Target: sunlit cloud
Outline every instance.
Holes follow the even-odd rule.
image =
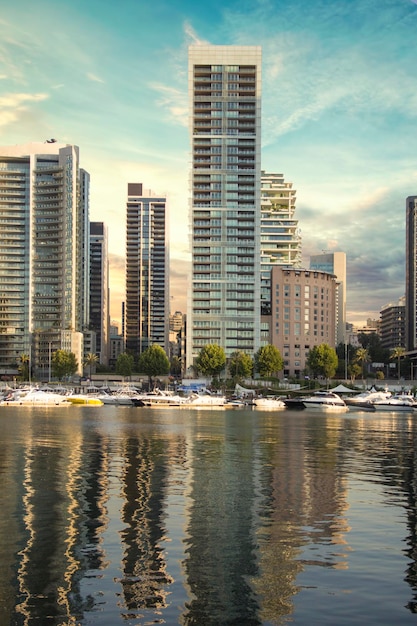
[[[93,82],[104,83],[105,81],[96,75],[92,73],[88,72],[86,75],[89,80]]]
[[[0,126],[6,126],[17,121],[24,111],[26,111],[30,103],[36,103],[47,99],[49,95],[40,93],[36,94],[20,93],[16,93],[14,94],[8,94],[0,97]]]
[[[187,43],[192,44],[199,45],[206,44],[210,43],[208,41],[200,38],[192,26],[189,21],[185,21],[183,25],[183,29],[186,37]]]
[[[150,83],[150,87],[154,90],[159,93],[161,97],[157,101],[158,106],[167,110],[174,119],[180,122],[182,126],[187,126],[188,122],[188,103],[187,94],[182,90],[169,86],[156,83]]]

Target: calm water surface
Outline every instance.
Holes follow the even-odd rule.
[[[75,406],[63,409],[0,407],[0,625],[116,625],[182,624],[188,626],[234,625],[238,626],[295,624],[300,625],[415,624],[417,620],[416,513],[417,470],[417,417],[354,412],[328,417],[304,411],[259,412],[250,410],[210,411]]]

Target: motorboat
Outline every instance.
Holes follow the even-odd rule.
[[[152,408],[156,407],[161,408],[168,407],[176,407],[183,406],[186,400],[185,397],[164,392],[158,389],[156,392],[137,396],[131,398],[130,403],[137,407],[147,407]]]
[[[285,409],[286,407],[285,402],[279,398],[265,397],[253,398],[252,404],[256,408],[254,409],[270,410]]]
[[[344,412],[348,411],[348,406],[341,397],[334,393],[329,391],[319,391],[310,396],[302,398],[302,402],[305,408],[310,409],[319,410],[327,412]]]
[[[345,402],[350,408],[354,408],[368,410],[375,410],[375,403],[380,401],[384,401],[391,397],[391,392],[387,391],[377,391],[374,389],[360,393],[353,397],[345,398]]]
[[[414,412],[417,408],[417,404],[413,396],[409,395],[394,395],[388,398],[374,402],[375,411],[396,412]]]
[[[85,394],[79,393],[81,394],[72,394],[67,397],[68,402],[72,404],[78,405],[99,406],[103,406],[103,401],[99,397],[89,394]]]
[[[28,388],[19,388],[10,392],[0,401],[0,405],[5,406],[40,406],[44,407],[71,406],[71,404],[68,400],[68,396],[50,391],[46,391],[35,387],[30,387]]]
[[[304,398],[300,396],[301,397],[297,397],[285,398],[283,401],[287,409],[301,410],[305,409],[305,404],[304,406],[303,400]]]
[[[224,408],[227,402],[225,396],[206,393],[192,393],[184,398],[184,402],[180,405],[185,408]]]
[[[141,392],[137,388],[129,386],[124,386],[119,388],[112,393],[107,393],[107,392],[97,395],[98,400],[99,399],[106,405],[108,404],[118,406],[132,406],[132,400],[141,397]]]
[[[237,409],[244,408],[248,406],[247,402],[243,399],[239,398],[231,398],[227,400],[225,407],[228,408],[233,409]]]

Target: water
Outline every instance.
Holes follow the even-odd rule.
[[[73,406],[69,408],[0,408],[0,625],[119,625],[180,624],[188,626],[213,626],[395,624],[415,624],[417,608],[416,417],[354,412],[328,417],[305,411],[258,412],[250,410],[211,411]]]

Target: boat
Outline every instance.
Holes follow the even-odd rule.
[[[235,409],[244,408],[248,406],[245,400],[240,398],[231,398],[226,402],[225,406],[226,408]]]
[[[92,395],[86,394],[72,394],[67,397],[68,402],[72,404],[78,405],[101,406],[103,405],[103,401],[98,397]]]
[[[227,402],[225,396],[218,395],[214,395],[207,393],[193,393],[185,397],[183,403],[180,405],[185,408],[224,408]]]
[[[132,401],[133,399],[141,397],[141,392],[137,388],[129,386],[124,386],[119,388],[112,393],[107,393],[107,392],[97,395],[98,400],[99,399],[106,405],[108,404],[118,406],[132,406]]]
[[[25,406],[60,407],[71,406],[71,404],[68,400],[68,396],[50,391],[47,391],[34,387],[28,388],[19,388],[8,393],[0,402],[0,406]]]
[[[345,402],[349,408],[357,409],[361,409],[371,411],[375,411],[375,403],[379,401],[384,401],[390,397],[391,397],[391,393],[387,391],[377,391],[373,389],[360,393],[353,397],[345,398]]]
[[[273,410],[282,409],[286,408],[285,402],[279,398],[260,397],[258,398],[254,398],[252,402],[253,406],[257,409],[268,410]]]
[[[287,409],[301,410],[305,409],[305,406],[303,402],[304,397],[293,397],[291,398],[285,398],[283,401]]]
[[[158,390],[156,392],[137,396],[131,398],[131,404],[137,407],[147,407],[151,408],[156,407],[160,408],[169,407],[176,407],[183,406],[186,400],[184,396],[175,395]]]
[[[374,406],[376,411],[394,412],[414,412],[417,408],[417,404],[413,396],[407,395],[394,395],[388,398],[374,402]]]
[[[348,406],[341,397],[334,393],[329,391],[318,391],[312,395],[301,399],[305,408],[310,409],[319,410],[327,412],[344,412],[348,411]]]

